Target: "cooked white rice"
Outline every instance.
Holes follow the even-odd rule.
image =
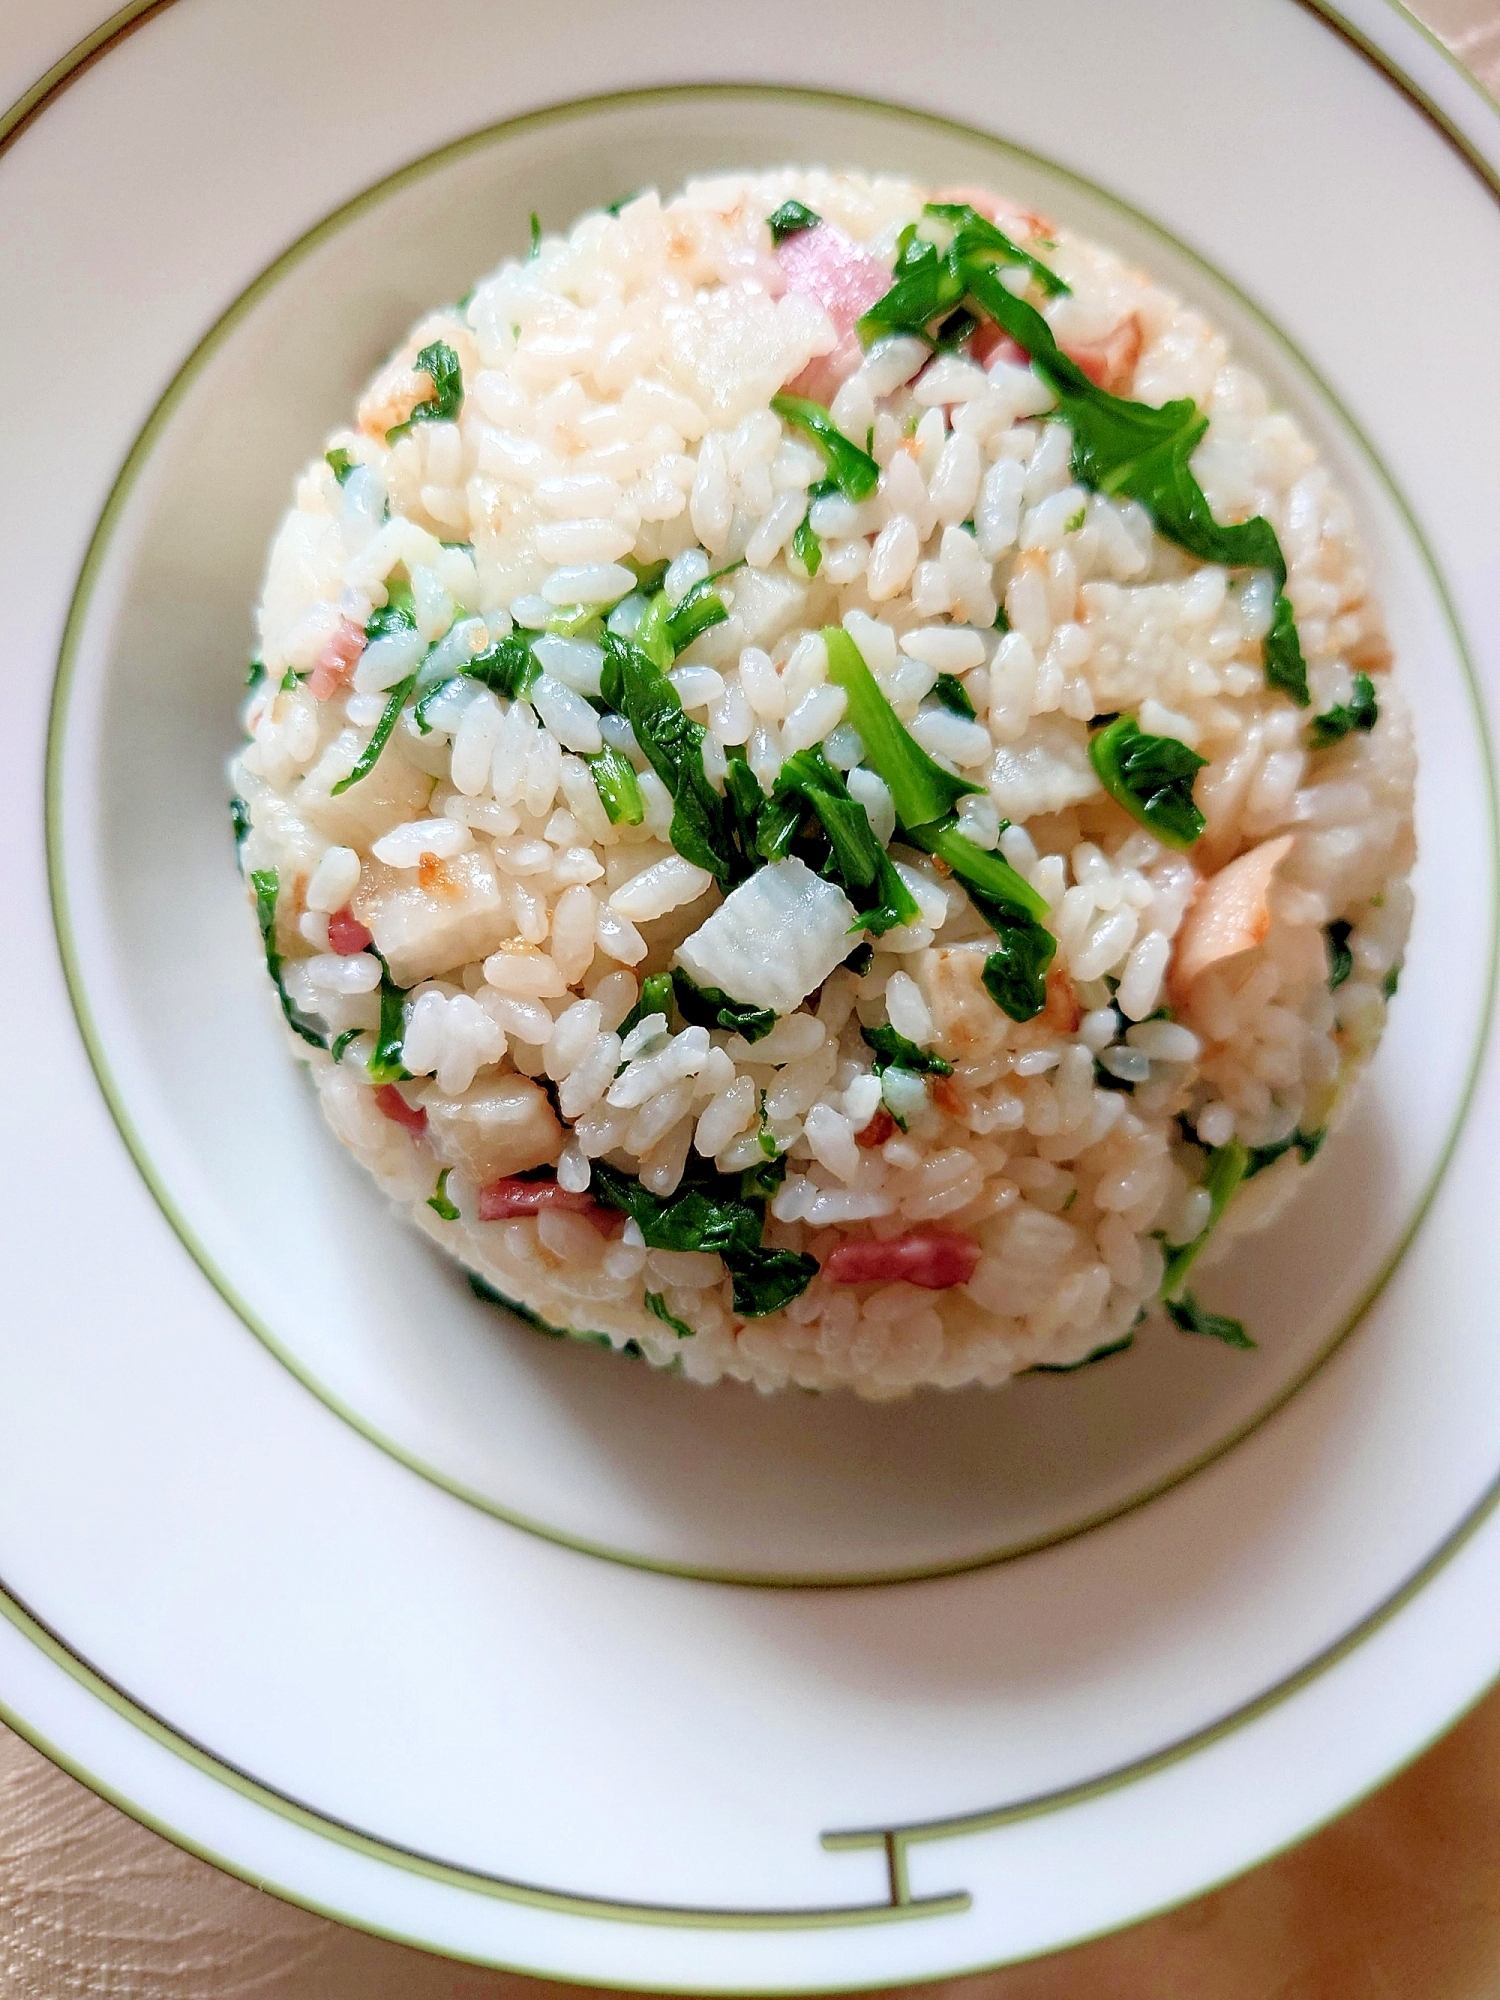
[[[1150,404],[1191,397],[1210,422],[1191,463],[1219,522],[1265,515],[1279,535],[1312,696],[1304,710],[1267,685],[1261,657],[1275,592],[1270,574],[1207,565],[1158,536],[1143,506],[1078,486],[1052,392],[1013,348],[979,361],[893,336],[861,356],[836,308],[790,280],[766,218],[793,196],[889,269],[929,192],[903,181],[790,170],[710,181],[589,216],[421,323],[359,403],[358,421],[304,472],[272,550],[258,622],[262,662],[232,780],[250,815],[242,867],[276,883],[275,936],[287,998],[338,1056],[295,1038],[334,1131],[435,1242],[546,1323],[630,1343],[693,1378],[895,1394],[1073,1363],[1122,1341],[1161,1289],[1166,1258],[1210,1225],[1209,1163],[1236,1144],[1254,1151],[1208,1253],[1279,1211],[1380,1035],[1410,921],[1412,742],[1349,510],[1303,433],[1202,317],[1110,252],[1003,204],[992,212],[1072,288],[1041,306],[1060,345],[1116,392]],[[712,571],[729,615],[682,651],[671,674],[716,785],[735,745],[767,791],[792,752],[819,743],[884,843],[895,829],[890,790],[868,766],[819,632],[841,624],[917,743],[974,783],[958,825],[1040,891],[1058,944],[1043,1012],[1017,1023],[979,983],[995,935],[947,868],[913,846],[891,849],[921,914],[877,938],[864,975],[839,963],[861,941],[837,886],[789,860],[723,899],[710,874],[671,847],[672,798],[618,718],[600,717],[596,611],[626,630],[642,610],[635,569],[665,560],[671,602]],[[601,1161],[668,1198],[695,1165],[732,1177],[764,1163],[769,1143],[787,1162],[765,1218],[765,1246],[811,1255],[819,1272],[783,1310],[746,1318],[718,1254],[647,1247],[638,1224],[581,1208]],[[1124,711],[1206,759],[1193,788],[1207,828],[1176,852],[1104,792],[1088,756],[1091,719]],[[396,687],[430,688],[513,631],[553,621],[529,701],[456,677],[416,721],[409,697],[373,770],[340,794]],[[615,1030],[677,949],[697,980],[781,1016],[764,1040],[656,1017],[621,1042]],[[882,469],[872,498],[814,497],[825,455],[768,406],[797,377]],[[934,1289],[895,1273],[838,1283],[825,1267],[840,1246],[936,1235],[975,1245],[969,1281]],[[581,1203],[481,1222],[479,1191],[540,1170]],[[641,824],[610,823],[587,761],[611,740],[640,774]],[[861,1028],[886,1026],[948,1060],[952,1076],[876,1075]],[[401,989],[401,1083],[371,1082],[383,971]],[[1312,749],[1308,718],[1349,702],[1369,674],[1380,719]],[[465,394],[452,421],[421,412],[440,387],[415,357],[438,341],[457,356]],[[363,630],[404,573],[415,626],[366,643]],[[822,550],[815,579],[791,546],[805,517]],[[933,696],[940,673],[960,681],[974,719]]]

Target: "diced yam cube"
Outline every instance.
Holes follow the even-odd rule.
[[[437,1156],[481,1186],[527,1169],[555,1163],[563,1146],[563,1132],[541,1087],[523,1076],[507,1074],[480,1080],[461,1096],[451,1099],[434,1092],[425,1099],[429,1139]]]
[[[342,794],[334,795],[331,788],[347,773],[350,764],[339,737],[333,741],[297,787],[294,802],[300,814],[330,841],[362,850],[394,824],[419,817],[432,793],[432,778],[417,769],[401,753],[398,730],[368,774]]]
[[[512,920],[491,861],[481,849],[473,848],[449,859],[424,858],[416,871],[394,869],[373,860],[366,863],[349,909],[369,929],[397,984],[405,988],[493,952],[512,934]]]
[[[806,995],[821,985],[852,950],[859,916],[840,887],[819,877],[799,859],[790,858],[761,869],[733,891],[704,924],[678,947],[677,960],[699,985],[719,988],[735,1001],[783,1014],[794,1011]]]

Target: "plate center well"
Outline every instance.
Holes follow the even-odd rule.
[[[1039,1546],[1131,1505],[1213,1455],[1285,1395],[1344,1325],[1397,1251],[1436,1173],[1464,1085],[1480,1003],[1478,970],[1439,983],[1423,937],[1479,933],[1488,922],[1489,880],[1478,870],[1426,868],[1410,970],[1381,1065],[1302,1208],[1212,1279],[1212,1301],[1248,1318],[1262,1346],[1248,1358],[1153,1327],[1133,1353],[1081,1374],[881,1406],[791,1392],[768,1400],[732,1385],[705,1392],[640,1365],[541,1337],[473,1298],[462,1277],[403,1225],[332,1140],[283,1044],[232,865],[223,779],[264,553],[296,472],[417,314],[522,245],[531,208],[552,224],[641,184],[675,185],[694,171],[808,155],[855,165],[999,185],[1132,252],[1204,304],[1319,435],[1374,539],[1398,652],[1425,661],[1418,730],[1448,744],[1443,823],[1423,830],[1424,853],[1488,838],[1465,819],[1484,788],[1461,672],[1418,554],[1377,474],[1292,355],[1214,275],[1095,189],[998,143],[893,110],[769,91],[685,91],[583,106],[512,125],[436,156],[335,216],[249,292],[178,380],[116,492],[61,694],[55,829],[73,985],[120,1122],[183,1239],[253,1329],[338,1411],[424,1474],[525,1526],[628,1561],[773,1582],[851,1581],[938,1572]]]

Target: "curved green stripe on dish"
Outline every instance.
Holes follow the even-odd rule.
[[[748,85],[691,85],[615,93],[546,108],[469,134],[400,169],[324,218],[255,278],[206,333],[163,393],[124,462],[89,545],[64,630],[48,735],[47,838],[54,915],[69,992],[96,1077],[131,1156],[180,1240],[225,1302],[287,1368],[334,1412],[412,1471],[498,1519],[566,1547],[631,1567],[703,1581],[768,1588],[856,1588],[937,1578],[990,1566],[1052,1547],[1129,1513],[1215,1462],[1286,1404],[1346,1338],[1388,1281],[1430,1206],[1464,1122],[1493,1017],[1500,926],[1493,904],[1487,949],[1487,1001],[1455,1119],[1429,1184],[1389,1257],[1338,1329],[1264,1407],[1205,1450],[1139,1492],[1051,1532],[953,1559],[869,1571],[785,1574],[648,1557],[572,1535],[506,1506],[427,1463],[358,1413],[305,1366],[238,1294],[194,1234],[140,1138],[112,1075],[85,989],[68,913],[58,782],[75,654],[95,582],[114,528],[137,477],[187,389],[223,340],[312,248],[394,192],[499,139],[606,108],[692,97],[749,98],[771,96],[864,109],[977,141],[1003,157],[1029,163],[1104,205],[1159,240],[1223,291],[1296,363],[1363,453],[1405,524],[1447,620],[1464,671],[1485,764],[1493,894],[1500,888],[1500,821],[1492,748],[1468,648],[1438,566],[1410,506],[1369,440],[1311,361],[1246,293],[1152,218],[1075,172],[1033,151],[940,117],[841,93]]]
[[[174,4],[174,0],[132,0],[66,52],[19,98],[0,115],[0,155],[21,135],[22,131],[93,64],[152,17]]]

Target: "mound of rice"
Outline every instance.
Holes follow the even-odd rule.
[[[299,484],[269,557],[243,749],[231,767],[242,862],[290,1034],[334,1131],[434,1242],[545,1325],[597,1335],[692,1377],[898,1395],[919,1384],[986,1384],[1116,1350],[1159,1296],[1182,1329],[1244,1340],[1186,1288],[1198,1255],[1265,1223],[1293,1193],[1381,1032],[1410,922],[1411,737],[1349,511],[1303,433],[1200,316],[1108,251],[985,193],[790,169],[698,183],[589,215],[421,322]]]

